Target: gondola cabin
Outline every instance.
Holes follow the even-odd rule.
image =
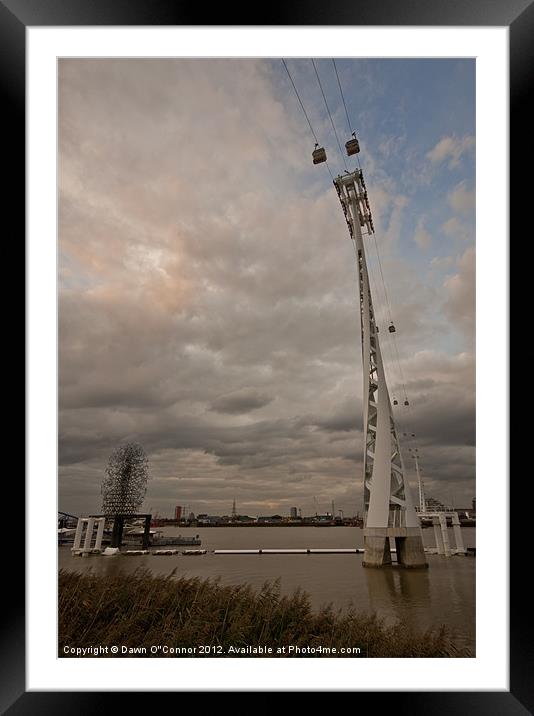
[[[313,162],[314,165],[321,163],[326,162],[327,158],[325,149],[323,147],[319,147],[317,143],[314,150],[312,154]]]
[[[345,145],[347,154],[349,157],[360,152],[360,148],[359,143],[354,133],[353,134],[353,138],[347,141]]]

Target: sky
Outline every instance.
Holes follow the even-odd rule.
[[[362,377],[360,324],[354,255],[344,217],[326,164],[312,165],[313,136],[280,59],[60,59],[59,76],[59,508],[79,515],[101,510],[100,488],[110,453],[127,440],[141,443],[149,458],[150,478],[143,508],[170,517],[178,504],[196,513],[229,514],[235,498],[238,514],[287,514],[294,505],[305,515],[332,509],[352,515],[362,511]],[[409,447],[418,447],[426,494],[458,507],[470,507],[475,487],[475,63],[466,59],[335,60],[351,125],[347,121],[331,59],[319,59],[316,66],[341,144],[356,130],[376,230],[375,239],[365,239],[390,395],[400,401],[394,412],[403,440],[403,455],[415,498],[416,483]],[[334,176],[346,170],[310,59],[287,59],[287,65]],[[398,355],[388,333],[389,305],[395,326]],[[403,406],[404,386],[411,406]]]

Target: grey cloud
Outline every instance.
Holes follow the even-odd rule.
[[[321,429],[330,432],[347,432],[362,428],[362,405],[361,400],[355,398],[344,402],[334,413],[316,419],[315,425]]]
[[[458,325],[470,341],[474,341],[475,313],[475,285],[476,267],[475,250],[471,246],[462,255],[457,262],[457,272],[447,278],[445,286],[448,296],[445,306],[445,310],[450,319]]]
[[[273,398],[252,388],[244,388],[229,394],[220,396],[216,400],[212,402],[210,408],[215,411],[220,413],[235,414],[241,414],[256,410],[265,406],[272,402]]]

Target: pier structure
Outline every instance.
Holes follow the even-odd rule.
[[[150,545],[150,527],[152,514],[134,514],[122,514],[111,517],[107,515],[93,515],[78,518],[73,546],[71,550],[73,554],[84,556],[91,554],[98,554],[102,552],[102,544],[104,536],[105,522],[110,519],[114,521],[110,547],[118,552],[122,544],[124,526],[125,520],[136,520],[144,522],[141,537],[143,550],[147,550]]]
[[[455,542],[455,554],[465,555],[466,553],[464,546],[459,517],[458,512],[454,510],[429,510],[425,496],[424,485],[419,464],[419,460],[418,449],[409,449],[415,462],[415,466],[418,482],[419,501],[418,516],[421,521],[431,521],[433,526],[437,553],[446,557],[450,557],[453,553],[451,549],[448,530],[447,517],[451,520]]]
[[[366,187],[361,168],[334,178],[334,183],[345,217],[356,256],[359,290],[363,368],[364,444],[364,567],[380,567],[391,565],[391,550],[396,549],[398,565],[407,568],[427,567],[420,524],[412,499],[409,485],[406,479],[400,444],[387,385],[374,310],[362,231],[366,229],[366,235],[371,235],[374,230]],[[395,329],[392,323],[387,329],[393,333]]]
[[[450,511],[445,510],[433,512],[429,511],[425,512],[419,512],[418,515],[422,520],[432,520],[432,524],[434,532],[437,553],[444,556],[449,557],[453,554],[458,554],[465,555],[466,551],[464,546],[459,517],[457,511]],[[447,517],[451,520],[455,544],[455,550],[451,549],[448,530],[448,526]]]
[[[72,549],[72,553],[83,556],[87,556],[92,553],[99,554],[102,550],[102,541],[104,533],[105,517],[79,517],[78,520]]]

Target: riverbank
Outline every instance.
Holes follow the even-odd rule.
[[[272,582],[255,589],[248,585],[223,586],[214,580],[202,580],[197,577],[156,576],[145,570],[106,576],[61,570],[59,574],[59,618],[58,655],[63,656],[143,656],[233,657],[237,656],[310,657],[464,657],[472,655],[463,647],[457,646],[448,630],[440,626],[418,633],[402,622],[388,626],[374,614],[352,610],[340,612],[328,606],[314,612],[307,594],[299,589],[290,595],[282,595],[278,583]],[[89,649],[100,647],[97,653]]]

